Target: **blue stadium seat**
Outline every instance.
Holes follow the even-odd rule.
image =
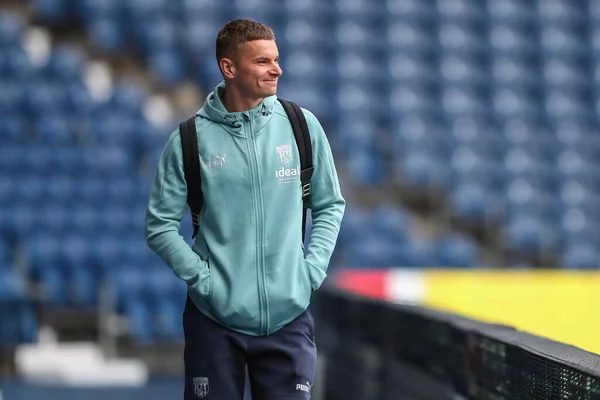
[[[295,18],[299,16],[312,21],[321,26],[326,26],[334,21],[336,11],[332,1],[325,2],[317,0],[308,0],[301,2],[293,0],[284,0],[281,2],[281,6],[284,10],[288,19]]]
[[[70,228],[70,219],[69,210],[60,204],[52,203],[42,203],[36,210],[36,217],[38,229],[39,229],[50,234],[61,236],[68,232]]]
[[[505,240],[510,249],[521,252],[535,254],[553,248],[557,243],[559,238],[554,225],[548,223],[534,216],[526,214],[515,215],[509,219],[506,228],[506,235]]]
[[[69,232],[62,237],[60,243],[61,261],[62,261],[60,266],[62,270],[69,274],[76,270],[82,270],[87,269],[92,270],[92,265],[90,261],[90,255],[94,246],[93,237],[77,236],[75,233]]]
[[[84,267],[73,270],[69,275],[72,290],[71,303],[76,307],[85,307],[90,308],[98,305],[99,297],[99,287],[100,287],[97,275],[91,270]]]
[[[512,56],[499,53],[492,53],[492,58],[490,70],[494,85],[501,87],[522,87],[528,90],[534,90],[540,87],[541,80],[537,69],[521,57]]]
[[[388,25],[385,41],[389,47],[388,50],[390,56],[398,54],[409,54],[422,57],[432,56],[437,49],[437,43],[431,34],[430,30],[426,29],[411,21],[402,21],[392,22]]]
[[[465,182],[454,189],[450,197],[453,214],[460,219],[469,222],[483,222],[490,217],[497,217],[503,213],[504,207],[502,203],[502,199],[490,192],[482,185]]]
[[[186,285],[183,281],[176,277],[171,269],[165,265],[156,264],[153,268],[144,268],[145,274],[144,278],[146,282],[150,302],[156,306],[159,306],[162,302],[171,300],[174,301],[180,301],[179,308],[184,304],[186,291]]]
[[[96,177],[90,177],[86,179],[80,179],[76,181],[76,198],[78,202],[89,206],[103,204],[104,202],[103,194],[104,194],[108,184],[104,179]]]
[[[153,52],[149,59],[150,70],[161,84],[166,85],[175,85],[181,83],[186,77],[186,71],[185,62],[180,52],[172,51]]]
[[[440,66],[440,75],[443,84],[450,85],[455,85],[463,87],[471,87],[489,83],[489,77],[488,72],[484,65],[474,58],[464,57],[452,53],[441,55]]]
[[[504,0],[500,2],[490,1],[487,2],[487,9],[491,19],[497,21],[508,21],[514,24],[523,25],[530,25],[535,23],[535,18],[536,16],[534,8],[534,2],[517,0]]]
[[[347,19],[340,22],[334,29],[334,36],[338,46],[339,51],[352,50],[377,53],[383,51],[386,47],[386,43],[379,39],[382,35],[373,26],[360,19]]]
[[[490,39],[490,46],[494,53],[500,56],[529,56],[537,53],[539,48],[534,35],[535,30],[535,25],[525,26],[519,26],[509,20],[494,23],[491,27],[489,35]]]
[[[435,266],[435,261],[433,243],[423,238],[414,236],[408,241],[395,243],[391,243],[392,248],[391,265],[397,267],[406,267],[410,268],[429,267]]]
[[[93,143],[106,146],[113,146],[117,148],[124,146],[134,146],[137,128],[136,124],[138,120],[131,114],[116,110],[120,110],[116,107],[113,111],[108,111],[97,114],[92,120],[91,134]],[[127,149],[123,149],[125,152]]]
[[[341,225],[339,239],[340,244],[345,245],[359,238],[370,236],[366,233],[371,233],[370,224],[370,213],[368,208],[362,208],[349,205],[346,210]]]
[[[0,239],[0,269],[4,267],[8,267],[10,261],[12,261],[12,252],[4,241]]]
[[[82,20],[86,23],[93,24],[93,21],[99,18],[106,18],[117,19],[121,14],[124,3],[119,0],[82,0],[77,3],[77,10]]]
[[[337,104],[333,104],[325,95],[327,92],[317,85],[303,83],[282,77],[282,78],[278,85],[278,96],[283,98],[292,100],[302,107],[309,109],[319,118],[328,117],[328,119],[337,116],[333,112],[337,110]]]
[[[130,265],[132,266],[147,267],[147,262],[156,267],[157,261],[148,247],[144,238],[144,231],[139,231],[132,235],[131,226],[129,224],[128,229],[129,237],[124,242],[125,245],[123,250],[122,259]],[[143,212],[136,213],[137,218],[143,220],[144,216]]]
[[[65,275],[60,268],[56,268],[50,264],[40,271],[40,280],[43,290],[42,294],[44,301],[57,306],[63,306],[68,304],[69,300],[70,288]]]
[[[431,0],[385,0],[385,9],[389,19],[393,21],[401,20],[416,21],[421,23],[430,21],[436,17],[435,1]]]
[[[435,244],[437,264],[443,267],[475,267],[479,262],[478,245],[474,240],[464,235],[456,234],[450,234],[439,237]]]
[[[15,13],[6,11],[2,11],[0,14],[0,48],[5,48],[18,45],[21,41],[24,30],[24,22],[22,17]]]
[[[0,140],[4,145],[8,145],[13,144],[24,142],[27,134],[26,128],[26,124],[22,118],[21,118],[18,113],[15,115],[8,115],[4,116],[0,115]]]
[[[128,306],[128,304],[135,300],[147,303],[145,271],[139,268],[133,267],[125,263],[118,263],[107,275],[108,284],[116,302],[117,310],[122,313]]]
[[[85,65],[85,55],[83,51],[73,46],[62,45],[53,49],[45,71],[49,79],[57,80],[59,82],[65,84],[79,81],[83,78],[83,74]]]
[[[283,61],[287,60],[286,53],[297,51],[306,51],[318,55],[322,55],[335,49],[335,41],[331,39],[331,25],[320,23],[316,20],[301,14],[299,14],[292,17],[280,33],[275,32],[277,39],[282,41],[283,45],[280,51],[283,55]]]
[[[59,204],[64,207],[66,207],[76,203],[76,188],[77,182],[72,178],[66,175],[58,175],[58,174],[51,177],[52,181],[52,185],[45,184],[44,191],[45,196],[41,200],[42,203]]]
[[[121,176],[116,176],[111,182],[106,189],[105,196],[105,201],[111,205],[128,206],[135,204],[136,200],[136,184],[135,177],[128,174],[129,170],[123,168]]]
[[[129,173],[133,172],[133,167],[131,150],[114,143],[110,145],[101,145],[86,147],[80,149],[83,160],[81,165],[82,171],[89,175],[93,175],[99,177],[112,177],[123,176],[124,172]],[[130,138],[121,140],[126,143],[133,142],[133,133]],[[125,131],[120,131],[125,135],[128,133]],[[120,140],[115,138],[116,141]]]
[[[131,81],[118,81],[115,85],[112,95],[109,101],[109,105],[113,110],[117,110],[125,116],[129,115],[134,117],[140,115],[147,97],[147,91],[141,84]]]
[[[377,148],[366,149],[356,148],[351,150],[346,163],[346,167],[350,172],[353,180],[356,183],[363,186],[380,186],[386,177],[386,173],[383,161],[383,157]]]
[[[14,273],[12,269],[8,268],[0,269],[0,301],[5,302],[20,300],[24,299],[26,295],[25,288],[23,283],[18,276]]]
[[[90,40],[94,48],[109,53],[116,53],[124,49],[126,45],[126,36],[124,33],[124,29],[118,20],[108,17],[95,16],[88,28]]]
[[[26,238],[35,230],[36,218],[37,217],[34,211],[27,205],[17,203],[10,209],[0,214],[2,221],[2,232],[5,240],[14,245]]]
[[[274,0],[232,0],[232,11],[237,18],[247,18],[258,21],[262,21],[273,28],[277,33],[280,24],[281,18],[286,12],[280,8],[280,3]]]
[[[391,204],[385,204],[379,206],[371,212],[371,223],[375,234],[381,237],[387,237],[389,241],[396,242],[406,240],[409,235],[412,222],[410,217],[407,211]]]
[[[544,60],[555,58],[559,58],[571,60],[577,64],[581,72],[586,72],[587,64],[594,53],[590,54],[590,49],[587,42],[589,40],[582,33],[578,33],[573,31],[565,30],[557,26],[548,25],[541,31],[541,42],[540,50]]]
[[[431,87],[437,83],[439,76],[434,64],[424,57],[413,55],[411,50],[411,53],[400,52],[389,56],[387,76],[384,74],[382,75],[391,80],[396,84],[404,85],[410,83],[414,84],[418,86]]]
[[[85,121],[85,118],[89,117],[95,108],[95,103],[89,90],[83,83],[75,81],[69,83],[66,89],[66,93],[64,101],[63,109],[69,111],[69,120],[74,122]],[[87,127],[83,124],[79,129],[83,130]]]
[[[33,11],[37,18],[48,23],[55,23],[63,21],[67,17],[69,16],[69,4],[68,0],[33,0]]]
[[[37,321],[33,308],[30,304],[25,301],[14,301],[10,303],[10,310],[7,312],[0,313],[0,348],[4,349],[13,350],[17,345],[28,343],[34,343],[37,339],[37,332],[38,328]]]
[[[154,338],[154,330],[151,311],[145,302],[133,298],[125,304],[125,314],[129,319],[129,326],[130,332],[135,340],[140,344],[146,344],[151,342]]]
[[[407,154],[404,158],[399,161],[400,174],[396,175],[399,179],[403,180],[417,188],[422,189],[434,189],[443,187],[447,184],[449,176],[447,166],[438,158],[424,152],[413,151]]]
[[[485,31],[482,27],[474,26],[474,24],[466,24],[451,20],[445,20],[440,23],[438,34],[438,39],[443,51],[457,54],[473,56],[481,56],[488,48],[488,44],[484,37]]]
[[[572,269],[595,270],[600,268],[600,254],[597,249],[597,246],[582,243],[580,244],[575,244],[566,250],[562,257],[561,266],[567,269]]]
[[[75,206],[71,210],[71,224],[70,228],[72,233],[75,234],[90,237],[97,235],[101,223],[102,215],[93,205],[88,205],[81,203],[75,202]]]
[[[397,266],[394,259],[392,245],[380,237],[371,237],[367,239],[361,240],[359,246],[351,246],[346,249],[347,255],[347,259],[344,260],[344,265],[349,267],[372,268],[388,268]]]
[[[487,15],[483,2],[475,0],[446,0],[437,3],[437,10],[441,19],[447,20],[460,21],[466,23],[473,22],[477,22],[485,19]]]
[[[183,313],[183,309],[184,303],[175,301],[170,298],[163,298],[155,310],[156,323],[154,332],[154,336],[158,339],[164,339],[174,341],[180,341],[184,339],[183,326],[181,322],[181,316]]]
[[[121,262],[127,251],[127,244],[116,237],[105,235],[96,237],[94,247],[93,245],[90,252],[91,260],[91,267],[96,270],[98,274],[103,274],[117,267]]]
[[[72,133],[68,118],[65,114],[57,113],[48,113],[44,114],[41,114],[37,119],[35,127],[35,139],[41,144],[53,146],[67,145],[76,143],[75,137]]]
[[[158,14],[152,18],[141,20],[137,28],[139,37],[138,41],[142,51],[145,56],[151,55],[153,53],[162,53],[175,51],[180,42],[180,34],[178,23],[167,16]]]
[[[13,188],[15,197],[18,201],[24,204],[34,206],[36,207],[42,204],[44,197],[44,191],[46,187],[45,181],[38,177],[32,176],[23,176],[18,180],[15,179]]]
[[[0,92],[0,120],[6,123],[12,119],[20,118],[23,110],[24,103],[22,87],[18,83],[8,79],[1,79],[0,84],[3,88]],[[2,56],[0,53],[0,71],[2,68]],[[23,131],[18,134],[24,136],[25,136],[25,132]],[[2,73],[1,77],[6,75],[11,76],[7,73]],[[3,126],[2,131],[6,132],[7,128]],[[3,133],[3,135],[9,136],[7,133]]]
[[[389,107],[390,113],[398,118],[402,118],[409,115],[420,114],[438,114],[440,110],[440,105],[437,96],[433,93],[433,89],[427,85],[422,86],[418,84],[404,83],[395,84],[390,88]]]
[[[592,246],[596,246],[600,245],[600,232],[597,223],[599,214],[593,215],[588,214],[584,208],[565,208],[561,214],[561,237],[560,239],[563,249],[579,244],[584,244]]]
[[[60,84],[38,78],[27,83],[24,90],[25,96],[25,105],[28,117],[35,118],[41,115],[48,114],[61,111],[61,107],[66,101],[66,90]]]
[[[39,277],[42,270],[49,266],[58,265],[61,261],[61,247],[58,238],[47,233],[43,233],[30,238],[25,245],[25,256],[27,260],[29,276],[35,279]]]
[[[128,22],[131,23],[139,22],[139,20],[147,20],[165,15],[168,11],[168,0],[129,0],[123,4],[124,19]]]

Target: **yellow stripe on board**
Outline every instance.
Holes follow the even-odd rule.
[[[427,271],[423,273],[425,291],[423,299],[426,305],[443,309],[488,322],[498,322],[513,326],[518,329],[554,340],[574,345],[588,351],[600,354],[600,272],[552,271],[501,271],[470,270],[462,271],[452,270],[450,271]]]

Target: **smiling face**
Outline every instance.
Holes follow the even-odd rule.
[[[244,43],[238,46],[231,58],[225,58],[221,59],[220,64],[224,77],[228,80],[227,85],[229,86],[234,85],[239,93],[245,97],[257,99],[271,96],[276,94],[278,79],[282,73],[281,67],[279,65],[279,54],[277,46],[274,40],[255,40]]]

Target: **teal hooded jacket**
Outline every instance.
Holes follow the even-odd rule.
[[[314,173],[312,177],[310,202],[312,222],[310,238],[306,250],[302,241],[302,208],[299,155],[292,129],[284,109],[274,96],[265,98],[256,108],[243,112],[227,112],[220,99],[225,89],[223,81],[208,96],[204,105],[196,115],[202,187],[204,202],[200,215],[198,236],[191,248],[178,231],[187,208],[187,188],[184,176],[179,129],[171,134],[161,156],[151,188],[146,216],[146,238],[149,248],[159,255],[178,277],[186,282],[191,300],[206,316],[231,329],[248,335],[261,336],[272,334],[294,319],[308,307],[312,292],[322,285],[336,243],[345,208],[329,143],[319,122],[313,114],[303,109],[309,127],[313,152]]]

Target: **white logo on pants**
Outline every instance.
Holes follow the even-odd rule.
[[[209,390],[209,378],[205,377],[193,377],[194,392],[197,398],[203,398],[208,394]]]

